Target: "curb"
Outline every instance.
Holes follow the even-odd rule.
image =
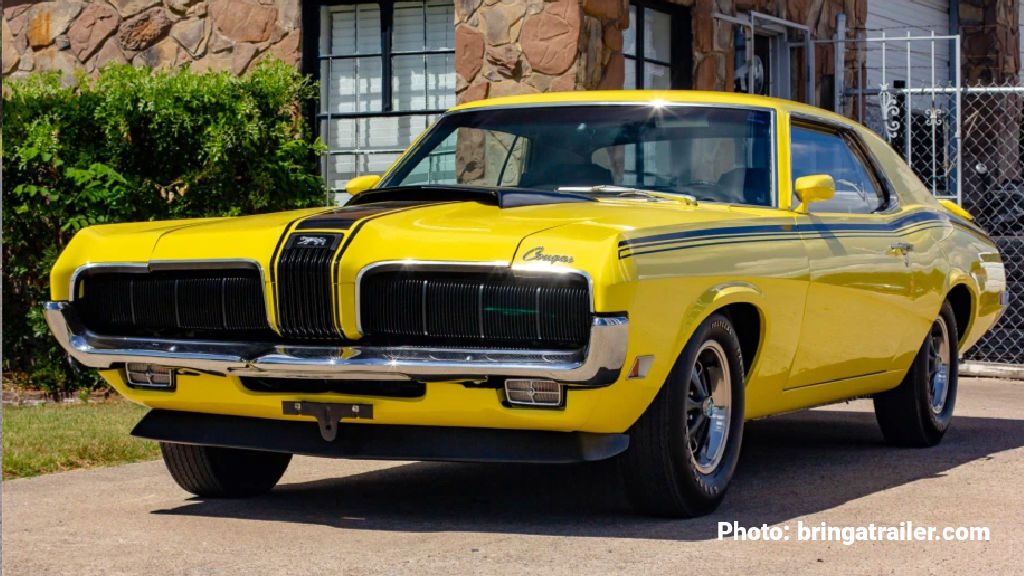
[[[1024,366],[1017,365],[1001,364],[982,362],[964,362],[960,364],[959,375],[962,376],[1013,379],[1024,380]]]

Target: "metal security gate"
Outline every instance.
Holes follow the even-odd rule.
[[[1006,265],[1010,306],[996,327],[964,356],[966,360],[1006,365],[1020,369],[1024,364],[1024,85],[1013,85],[961,87],[960,36],[921,35],[879,36],[846,39],[844,19],[840,17],[835,43],[835,111],[855,119],[882,135],[902,156],[936,197],[951,199],[966,208],[998,244]]]
[[[936,197],[961,201],[962,175],[961,135],[960,38],[956,35],[919,35],[887,36],[883,31],[879,36],[845,39],[845,18],[840,18],[835,49],[835,80],[834,108],[838,112],[855,119],[882,135],[902,156]],[[857,57],[851,59],[846,58],[848,46]]]

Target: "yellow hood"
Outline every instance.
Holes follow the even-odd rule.
[[[320,208],[253,216],[93,226],[82,231],[73,239],[51,273],[52,298],[67,299],[71,274],[81,265],[106,262],[144,262],[201,260],[251,260],[269,271],[277,249],[290,234],[342,233],[344,248],[337,275],[341,285],[352,285],[359,270],[374,262],[404,260],[495,262],[542,267],[565,266],[585,271],[610,283],[629,275],[615,256],[618,240],[644,230],[741,218],[748,209],[712,205],[692,206],[682,203],[616,200],[612,201],[544,204],[507,208],[471,201],[428,203],[384,203],[338,209]]]

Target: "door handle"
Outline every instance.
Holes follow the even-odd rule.
[[[889,245],[889,250],[891,254],[898,255],[905,255],[912,251],[913,251],[913,245],[908,243],[894,243]]]

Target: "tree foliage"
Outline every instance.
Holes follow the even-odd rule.
[[[36,74],[17,82],[6,82],[3,109],[3,253],[5,272],[3,279],[3,359],[5,371],[24,374],[34,383],[59,394],[96,381],[93,376],[72,371],[45,326],[39,305],[49,297],[49,271],[63,247],[78,230],[93,224],[219,215],[239,215],[318,205],[325,199],[316,159],[323,146],[312,138],[303,110],[317,97],[316,85],[291,67],[279,62],[266,62],[241,78],[227,73],[193,73],[187,68],[163,73],[125,65],[105,68],[93,82],[83,78],[71,86],[62,85],[58,74]]]

